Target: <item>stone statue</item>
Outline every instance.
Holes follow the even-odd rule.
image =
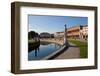
[[[67,32],[66,23],[65,25],[64,36],[64,45],[67,45],[68,44],[67,37]]]

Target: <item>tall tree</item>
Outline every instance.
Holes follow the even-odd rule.
[[[35,37],[38,37],[38,33],[34,32],[36,31],[31,31],[29,32],[28,33],[28,38],[31,39]]]

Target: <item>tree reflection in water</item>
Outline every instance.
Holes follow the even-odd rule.
[[[39,51],[40,42],[38,43],[33,44],[35,43],[29,43],[28,46],[28,52],[30,52],[34,50],[35,52],[35,57],[39,56],[37,55]]]
[[[36,43],[29,43],[28,46],[28,52],[34,51],[34,52],[35,55],[33,56],[37,57],[38,55],[40,44],[43,45],[48,45],[52,43],[46,42],[38,42]]]

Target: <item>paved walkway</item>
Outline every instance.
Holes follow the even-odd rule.
[[[80,51],[79,47],[75,46],[75,44],[69,43],[70,45],[68,49],[64,52],[55,58],[56,59],[71,59],[80,58]],[[63,41],[61,40],[59,40],[55,39],[57,40],[53,39],[43,39],[39,41],[45,41],[57,43],[63,45]]]
[[[70,43],[70,45],[72,45],[72,47],[70,47],[64,52],[54,59],[73,59],[80,58],[80,51],[79,47],[77,47],[73,46],[73,44]]]

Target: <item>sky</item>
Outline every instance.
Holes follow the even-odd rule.
[[[67,16],[49,16],[35,15],[29,15],[28,17],[28,21],[29,31],[34,31],[40,34],[40,33],[45,32],[51,33],[52,35],[52,33],[64,31],[64,26],[66,23],[67,28],[68,28],[78,25],[84,25],[82,26],[87,25],[88,25],[88,18],[86,17],[81,17]]]

